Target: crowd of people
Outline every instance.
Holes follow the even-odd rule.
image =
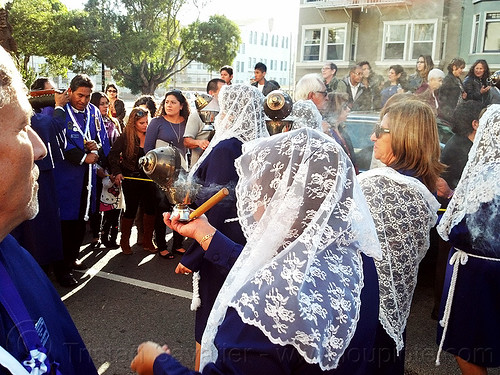
[[[264,97],[280,87],[266,78],[267,67],[259,61],[252,85],[232,84],[233,68],[221,67],[221,77],[210,80],[206,90],[212,100],[206,108],[216,112],[214,131],[208,135],[200,112],[190,106],[181,90],[168,90],[158,107],[151,96],[140,97],[128,114],[115,84],[109,84],[104,92],[93,92],[93,83],[85,74],[76,75],[65,92],[54,91],[54,105],[29,108],[20,77],[7,53],[1,50],[0,69],[0,124],[5,130],[0,156],[0,170],[6,181],[0,188],[0,273],[1,287],[0,365],[17,375],[36,367],[39,373],[96,374],[91,358],[50,282],[22,246],[48,273],[52,269],[59,284],[68,288],[78,284],[71,271],[88,267],[77,259],[89,222],[92,234],[90,248],[120,249],[123,256],[132,254],[131,233],[135,222],[140,247],[167,260],[182,255],[175,273],[193,274],[196,354],[191,371],[171,356],[169,346],[148,342],[141,344],[130,368],[140,374],[254,374],[258,372],[302,374],[404,374],[406,327],[420,264],[428,249],[441,205],[448,208],[436,228],[441,236],[442,260],[436,266],[437,289],[438,357],[443,349],[454,355],[463,374],[487,374],[487,367],[500,367],[498,338],[499,293],[497,240],[500,161],[500,107],[495,100],[499,82],[491,79],[487,61],[477,60],[462,83],[465,60],[456,57],[447,65],[448,76],[434,66],[430,56],[419,56],[415,72],[408,77],[400,64],[389,67],[387,82],[364,61],[350,67],[347,77],[338,78],[335,63],[326,64],[319,74],[307,74],[297,82],[290,129],[274,136],[267,133]],[[180,221],[164,191],[147,176],[138,161],[146,152],[165,146],[175,149],[187,178],[201,186],[192,206],[197,207],[222,186],[229,189],[229,197],[202,216],[188,222]],[[372,132],[373,157],[381,166],[362,173],[357,168],[354,149],[343,125],[349,113],[356,110],[380,110],[380,121]],[[438,126],[448,126],[452,136],[441,153]],[[51,81],[42,77],[31,86],[32,91],[54,89]],[[78,359],[64,351],[67,340],[79,344]],[[166,227],[173,231],[172,248],[167,249]],[[50,332],[50,342],[32,332]],[[42,299],[50,301],[51,308],[44,312]]]

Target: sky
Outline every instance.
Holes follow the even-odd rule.
[[[299,0],[255,0],[249,1],[227,0],[198,0],[198,2],[207,4],[199,16],[202,21],[206,21],[211,14],[222,14],[235,22],[254,19],[263,19],[274,18],[274,26],[277,31],[295,33],[297,28]],[[195,7],[187,5],[181,12],[179,18],[183,23],[188,24],[196,19],[198,12]],[[83,1],[71,0],[60,0],[70,9],[74,9],[83,8]]]

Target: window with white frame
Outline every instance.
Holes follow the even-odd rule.
[[[383,53],[384,59],[404,59],[405,51],[405,47],[407,36],[407,24],[385,24],[384,48]]]
[[[425,21],[413,21],[407,22],[393,21],[384,23],[384,32],[382,56],[383,60],[416,60],[421,55],[429,55],[434,56],[436,40],[437,24],[437,20],[427,20]]]
[[[303,54],[303,61],[319,61],[320,59],[321,32],[320,28],[316,29],[306,29],[304,33]]]
[[[479,32],[480,16],[481,15],[477,14],[474,17],[473,30],[472,34],[472,38],[471,53],[475,53],[479,52],[479,43],[480,45],[479,39],[480,37]]]
[[[345,27],[339,26],[341,27],[330,27],[326,29],[328,34],[326,45],[326,60],[343,60],[344,52],[344,47],[346,36],[346,31]]]
[[[486,13],[485,22],[485,28],[484,45],[483,52],[500,52],[500,12],[493,13]]]
[[[345,60],[346,36],[346,32],[347,28],[346,24],[330,24],[328,25],[314,25],[303,29],[303,34],[302,61],[308,61]],[[288,37],[286,41],[288,42]]]
[[[351,40],[350,59],[350,60],[355,61],[357,60],[357,47],[359,31],[359,26],[357,23],[353,23],[352,27]]]
[[[412,54],[411,59],[416,60],[421,55],[433,55],[435,39],[435,33],[436,25],[433,23],[423,23],[419,24],[413,24],[413,37]]]

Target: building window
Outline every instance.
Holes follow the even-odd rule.
[[[382,54],[382,60],[403,60],[408,61],[417,59],[419,55],[430,55],[434,57],[437,25],[437,20],[422,22],[389,22],[384,24],[384,40]]]
[[[357,47],[359,31],[359,25],[354,23],[353,23],[352,27],[351,44],[350,56],[350,60],[355,61],[357,60]]]
[[[321,32],[321,29],[310,29],[305,30],[304,37],[303,61],[319,61],[320,57]]]
[[[326,48],[326,60],[343,60],[344,53],[344,49],[345,37],[346,31],[344,27],[336,27],[332,28],[327,28],[328,36]]]
[[[473,29],[472,36],[472,41],[471,52],[476,54],[479,50],[479,40],[480,36],[479,35],[479,30],[480,16],[481,15],[477,14],[474,17]]]
[[[487,13],[485,20],[485,30],[484,45],[483,52],[500,52],[500,12],[495,13]]]
[[[400,25],[396,25],[388,24],[385,28],[384,59],[404,59],[405,48],[405,44],[407,31],[407,25],[404,24]]]
[[[309,61],[345,60],[346,24],[332,24],[330,25],[315,26],[309,29],[304,29],[303,34],[303,51],[302,61]],[[286,38],[286,44],[288,44],[288,38]]]
[[[413,28],[413,42],[412,55],[411,59],[416,60],[421,55],[433,55],[433,49],[435,38],[435,25],[431,23],[427,23],[425,24],[415,24]]]

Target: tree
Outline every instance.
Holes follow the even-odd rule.
[[[18,48],[15,54],[22,76],[29,82],[34,74],[28,64],[32,56],[41,56],[46,58],[45,73],[66,76],[68,69],[72,68],[73,58],[82,60],[90,56],[90,44],[85,36],[80,32],[88,17],[87,13],[82,11],[70,11],[58,0],[25,0],[8,3],[9,18],[13,28],[13,36],[17,43]]]
[[[204,63],[214,70],[225,64],[230,64],[235,57],[241,41],[238,26],[223,16],[213,16],[206,22],[197,21],[186,27],[182,27],[177,17],[179,11],[187,0],[89,0],[85,8],[93,22],[87,23],[86,35],[92,35],[94,56],[116,72],[115,77],[120,84],[131,89],[133,93],[153,94],[158,86],[183,69],[194,60]]]

